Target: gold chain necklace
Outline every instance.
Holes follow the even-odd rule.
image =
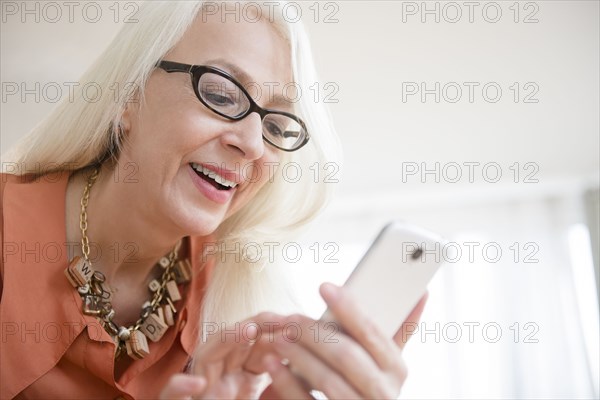
[[[188,282],[191,278],[191,266],[188,259],[177,262],[177,254],[180,246],[180,242],[176,244],[169,256],[160,258],[159,264],[163,269],[160,281],[155,279],[150,282],[149,289],[153,293],[152,299],[144,303],[140,317],[135,323],[127,327],[118,325],[112,321],[116,313],[111,304],[112,293],[106,282],[104,274],[99,271],[94,271],[89,257],[90,251],[89,240],[87,234],[88,223],[87,218],[87,208],[89,200],[90,190],[99,175],[99,168],[96,168],[90,176],[84,190],[81,201],[80,227],[82,235],[81,241],[83,257],[75,256],[71,261],[65,272],[69,281],[78,291],[83,301],[82,308],[83,313],[87,315],[96,316],[115,343],[115,360],[126,351],[128,355],[134,359],[140,359],[149,354],[147,338],[155,342],[159,341],[170,326],[174,326],[176,309],[174,303],[182,298],[176,284]]]

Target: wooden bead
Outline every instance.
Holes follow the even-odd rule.
[[[67,278],[73,287],[77,288],[80,286],[78,282],[71,276],[71,273],[68,267],[64,270],[64,273]]]
[[[149,283],[149,287],[150,291],[155,292],[160,288],[160,283],[158,280],[154,279]]]
[[[102,304],[98,301],[98,297],[90,295],[86,295],[83,300],[83,305],[82,307],[84,314],[97,316],[101,314],[102,310]]]
[[[159,261],[160,266],[163,268],[167,268],[170,264],[170,262],[168,258],[166,257],[162,257]]]
[[[132,332],[129,339],[125,342],[128,355],[133,358],[138,360],[143,358],[149,354],[149,349],[148,344],[146,338],[142,332],[136,330]]]
[[[181,295],[177,286],[177,283],[173,280],[171,280],[167,282],[166,287],[168,294],[169,298],[173,301],[177,301],[181,299]]]
[[[165,323],[169,326],[173,326],[175,324],[174,315],[172,310],[170,306],[167,304],[162,307],[163,311],[164,319]]]
[[[191,265],[189,259],[185,259],[180,261],[174,266],[173,270],[173,274],[176,282],[179,284],[188,282],[191,278],[192,274],[192,270]]]
[[[166,324],[164,317],[164,313],[163,308],[159,306],[156,310],[155,314],[162,322]]]
[[[144,322],[140,327],[140,331],[144,333],[148,338],[154,342],[158,342],[162,337],[168,328],[168,326],[155,314],[150,314]]]
[[[70,274],[74,281],[78,283],[77,287],[78,286],[82,286],[89,282],[91,277],[94,273],[94,271],[90,264],[83,258],[76,256],[72,260],[68,267]]]

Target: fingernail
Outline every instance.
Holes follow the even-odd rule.
[[[340,290],[339,287],[336,286],[330,283],[326,282],[321,285],[321,294],[327,303],[331,303],[335,301],[339,298],[339,294]]]

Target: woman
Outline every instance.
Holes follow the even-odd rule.
[[[64,103],[7,156],[18,169],[14,175],[2,175],[2,374],[1,398],[66,397],[186,398],[191,397],[307,397],[313,388],[331,397],[396,397],[406,375],[400,353],[408,332],[400,331],[394,340],[384,337],[343,290],[325,284],[320,291],[342,326],[334,344],[312,338],[315,322],[303,316],[259,312],[265,310],[285,311],[286,291],[278,271],[265,257],[243,256],[252,246],[283,240],[297,233],[324,206],[331,188],[305,178],[293,183],[280,173],[282,165],[293,162],[305,169],[317,162],[336,160],[337,143],[325,110],[306,96],[294,103],[280,93],[265,95],[267,85],[295,82],[304,88],[316,81],[306,37],[299,23],[287,23],[278,14],[252,7],[251,18],[222,18],[211,2],[211,13],[199,2],[148,2],[136,16],[138,22],[126,25],[81,81],[97,83],[105,94],[92,102],[80,92],[73,103]],[[281,326],[291,323],[310,333],[291,341],[281,334]],[[244,328],[229,335],[215,334],[240,319]],[[273,382],[264,393],[264,372],[268,372]],[[423,301],[408,319],[415,322],[422,309]],[[116,99],[109,89],[116,84],[122,89]]]

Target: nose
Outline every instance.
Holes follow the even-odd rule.
[[[223,135],[221,140],[224,147],[229,151],[236,153],[236,156],[240,156],[248,160],[253,160],[258,159],[263,156],[265,146],[262,134],[262,123],[261,118],[255,111],[241,120],[228,122],[229,126],[226,134]]]

